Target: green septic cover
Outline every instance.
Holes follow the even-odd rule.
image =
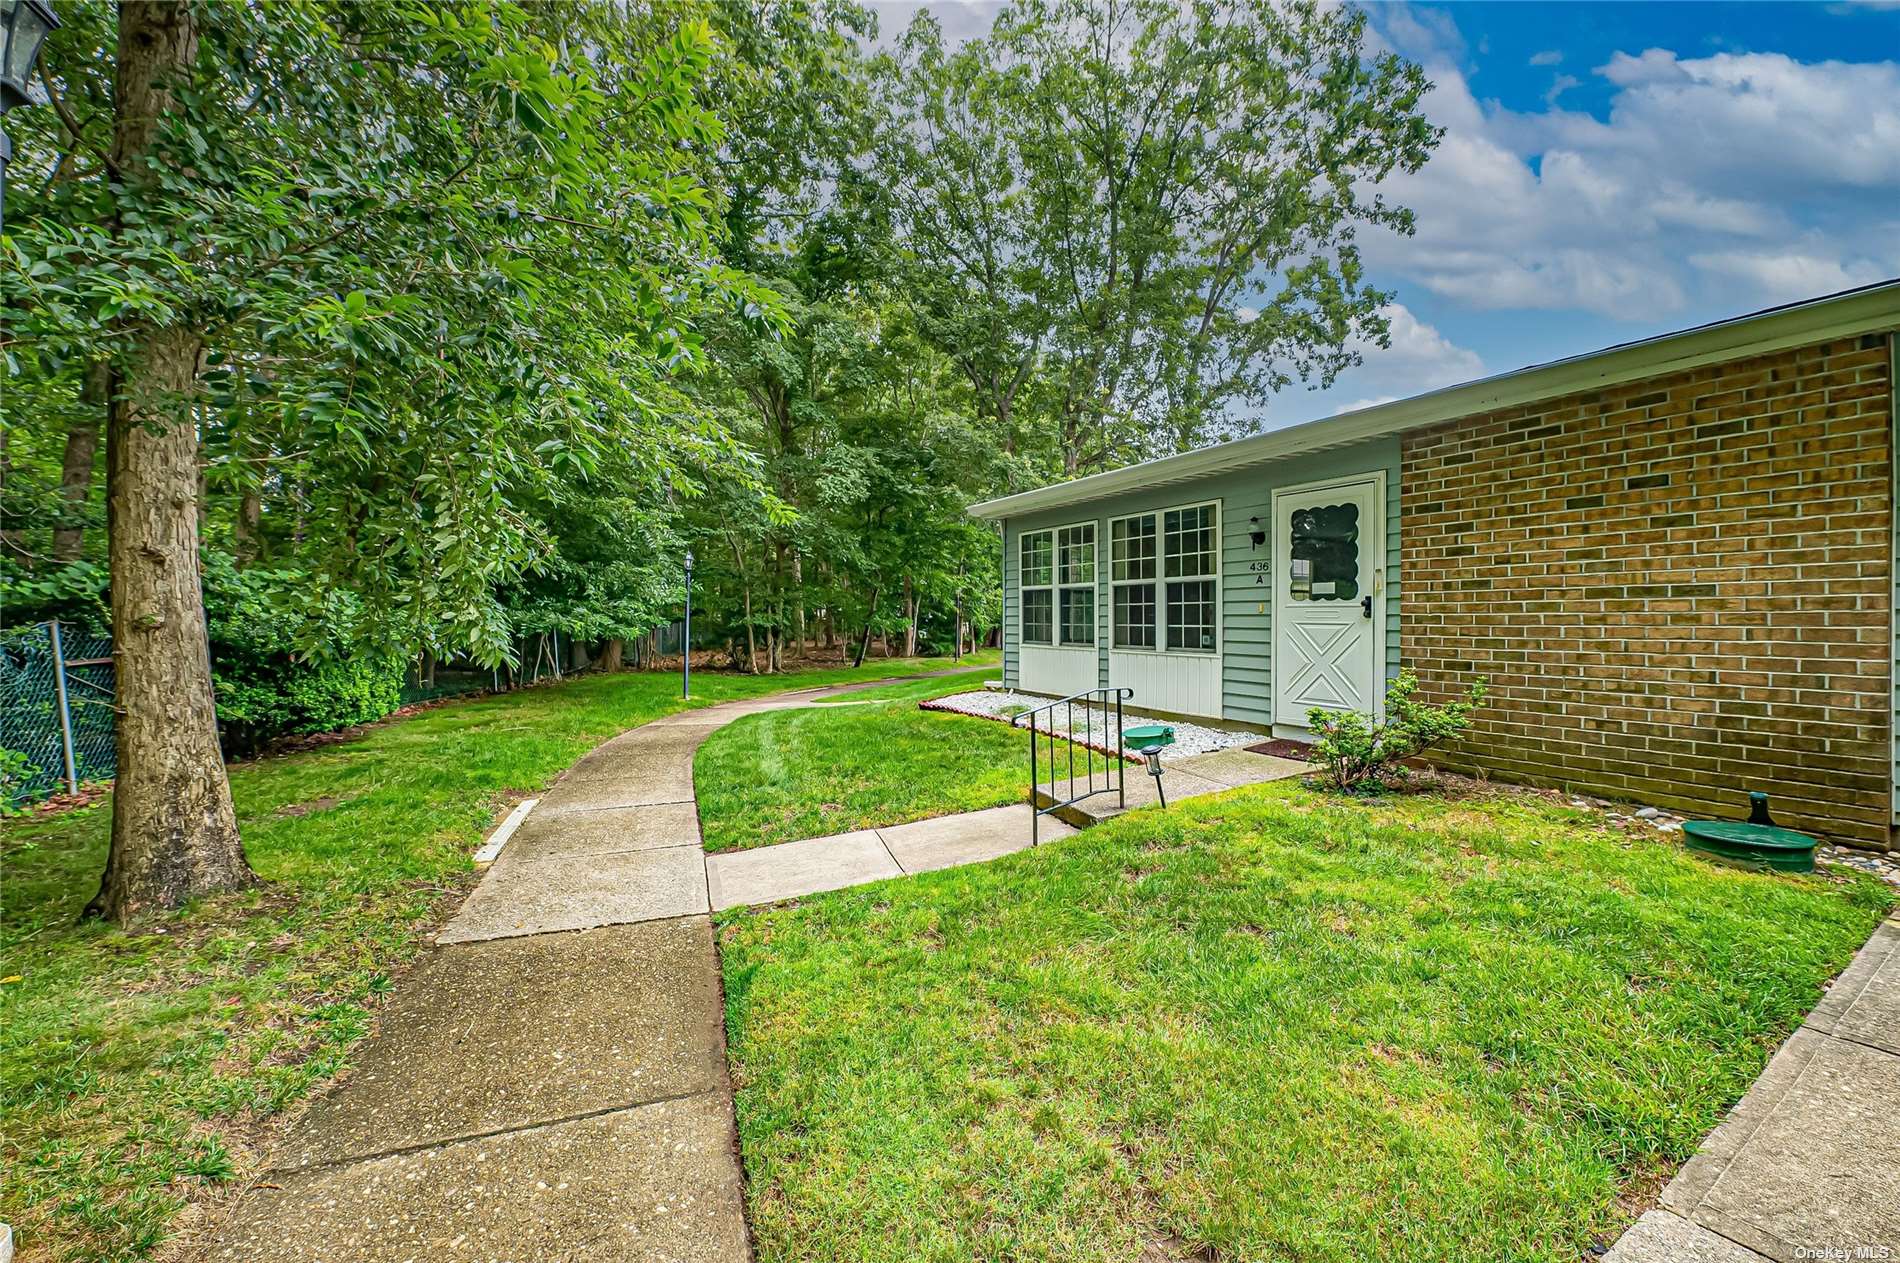
[[[1813,870],[1813,854],[1818,839],[1796,831],[1775,826],[1736,821],[1684,821],[1683,829],[1691,847],[1723,857],[1757,863],[1782,871],[1809,872]]]
[[[1123,729],[1124,741],[1141,749],[1154,746],[1164,746],[1172,744],[1174,740],[1174,732],[1170,726],[1156,724],[1137,726]]]

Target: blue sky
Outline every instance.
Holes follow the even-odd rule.
[[[1425,108],[1446,136],[1424,171],[1388,185],[1389,194],[1418,212],[1416,236],[1367,235],[1362,242],[1374,282],[1395,292],[1392,348],[1367,348],[1367,363],[1323,393],[1284,392],[1266,420],[1274,426],[1900,274],[1900,0],[1799,3],[1494,3],[1365,4],[1376,42],[1422,63],[1435,86]],[[982,33],[996,4],[928,3],[952,36]],[[878,4],[887,35],[902,27],[918,3]]]

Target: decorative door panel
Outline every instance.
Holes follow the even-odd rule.
[[[1381,487],[1373,479],[1312,489],[1275,492],[1273,678],[1274,722],[1305,729],[1310,709],[1356,710],[1371,717],[1379,710],[1383,680],[1381,567],[1384,523]]]

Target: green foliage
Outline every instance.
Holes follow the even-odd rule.
[[[330,731],[376,720],[399,706],[407,665],[403,656],[358,644],[359,612],[353,599],[340,596],[310,612],[297,607],[308,587],[304,574],[284,570],[235,570],[226,558],[213,556],[207,565],[205,586],[218,720],[227,757],[246,756],[277,737]]]
[[[1312,751],[1321,768],[1320,779],[1332,788],[1349,792],[1380,782],[1399,771],[1402,761],[1460,736],[1467,729],[1472,713],[1482,704],[1487,690],[1484,678],[1475,679],[1465,697],[1438,706],[1418,698],[1418,679],[1408,668],[1391,683],[1386,694],[1384,719],[1374,725],[1358,712],[1314,708],[1308,712],[1308,724],[1316,739]]]
[[[0,554],[0,605],[9,626],[57,619],[103,630],[109,625],[110,618],[107,601],[108,576],[104,566],[84,559],[59,565],[27,566],[12,558]]]
[[[0,816],[12,816],[28,809],[29,804],[23,800],[24,789],[42,770],[23,752],[0,746]]]
[[[723,429],[681,393],[680,379],[703,362],[697,322],[726,306],[765,328],[775,300],[717,258],[721,223],[709,164],[724,131],[704,99],[719,40],[693,5],[630,8],[607,0],[529,7],[498,0],[331,2],[193,5],[197,53],[145,170],[118,172],[110,158],[117,17],[111,5],[81,6],[51,39],[42,63],[57,108],[19,111],[4,249],[11,357],[36,401],[42,487],[88,366],[104,360],[121,387],[133,381],[135,329],[179,326],[203,338],[205,365],[187,405],[201,426],[213,541],[300,573],[312,602],[345,592],[360,598],[365,635],[392,648],[471,651],[486,662],[505,657],[512,633],[499,591],[544,564],[555,535],[537,511],[619,481],[652,502],[690,493],[707,471],[743,483],[748,466]]]
[[[1439,138],[1419,107],[1428,82],[1415,64],[1367,49],[1364,14],[1353,7],[1251,0],[1224,6],[1171,1],[1022,0],[1003,9],[987,37],[950,45],[930,13],[919,15],[875,73],[880,113],[875,173],[908,259],[902,288],[931,344],[956,362],[1011,451],[1021,442],[1051,453],[1070,476],[1196,445],[1220,434],[1296,380],[1325,384],[1357,359],[1354,342],[1385,342],[1384,293],[1365,280],[1355,237],[1365,226],[1410,232],[1412,215],[1377,192],[1385,176],[1419,168]]]

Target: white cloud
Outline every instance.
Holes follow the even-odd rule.
[[[1528,64],[1535,67],[1545,67],[1559,65],[1564,61],[1564,53],[1560,50],[1553,49],[1541,51],[1531,56]]]
[[[1581,81],[1574,76],[1567,74],[1559,74],[1553,81],[1551,86],[1544,95],[1544,100],[1547,105],[1554,106],[1559,98],[1567,91],[1581,85]]]
[[[1900,273],[1900,239],[1891,224],[1900,201],[1900,63],[1804,63],[1775,52],[1685,57],[1665,48],[1618,53],[1592,72],[1615,89],[1605,118],[1555,103],[1574,83],[1567,74],[1556,78],[1546,111],[1518,112],[1475,98],[1463,70],[1463,41],[1436,39],[1433,25],[1414,18],[1382,23],[1383,41],[1423,62],[1435,85],[1424,108],[1446,135],[1423,172],[1387,182],[1385,193],[1417,211],[1417,236],[1369,238],[1365,250],[1377,276],[1411,281],[1471,308],[1574,310],[1648,322],[1693,310],[1727,310],[1809,296]]]
[[[1373,342],[1355,342],[1352,347],[1363,356],[1364,364],[1339,376],[1328,397],[1353,400],[1336,408],[1336,412],[1350,411],[1483,377],[1486,369],[1481,358],[1470,349],[1457,345],[1402,304],[1394,302],[1381,307],[1381,314],[1388,320],[1390,345],[1384,348]]]
[[[1692,254],[1688,261],[1695,267],[1717,275],[1740,279],[1752,285],[1768,302],[1786,302],[1876,282],[1889,276],[1888,270],[1870,259],[1843,260],[1795,251],[1756,251],[1736,250]]]

